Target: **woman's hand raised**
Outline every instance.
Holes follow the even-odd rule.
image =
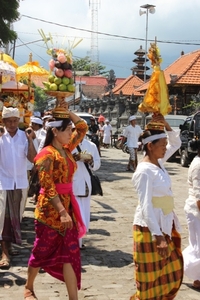
[[[154,113],[152,116],[152,121],[155,122],[162,123],[167,131],[172,131],[171,127],[170,126],[166,120],[165,119],[163,115],[159,113]]]

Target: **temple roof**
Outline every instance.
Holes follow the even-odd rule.
[[[96,85],[106,86],[108,83],[106,77],[100,76],[76,76],[76,82],[84,82],[84,84],[89,85],[93,85],[98,86]],[[116,85],[119,84],[124,81],[124,78],[116,78],[116,83],[115,83]]]
[[[133,95],[138,96],[142,96],[140,92],[137,92],[136,89],[143,84],[143,80],[142,80],[138,77],[135,75],[130,75],[129,77],[124,80],[119,84],[112,89],[112,93],[116,95],[120,94],[121,91],[123,94],[124,95],[129,96]],[[107,93],[104,95],[109,95],[109,93]]]
[[[135,52],[134,53],[135,55],[140,56],[144,56],[145,54],[145,50],[141,48],[143,47],[141,45],[140,48]]]

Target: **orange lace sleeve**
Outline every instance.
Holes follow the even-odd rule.
[[[77,147],[79,143],[80,143],[86,134],[87,130],[88,130],[88,126],[86,122],[85,122],[82,118],[80,122],[79,120],[75,125],[76,130],[72,133],[72,136],[70,142],[68,146],[69,150],[71,151]]]
[[[44,148],[37,156],[36,158],[36,162],[35,163],[38,170],[39,179],[41,187],[42,188],[45,190],[45,194],[47,199],[50,201],[58,195],[55,185],[53,177],[53,172],[55,172],[54,167],[54,158],[53,153],[52,153],[48,151]]]

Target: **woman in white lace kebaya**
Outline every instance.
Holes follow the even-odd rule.
[[[133,255],[135,266],[136,293],[129,299],[136,300],[174,299],[181,285],[183,274],[183,261],[180,246],[180,225],[177,217],[174,211],[174,205],[173,194],[171,188],[171,180],[163,164],[180,146],[181,142],[178,133],[174,132],[165,120],[163,116],[159,115],[154,115],[152,121],[147,125],[147,129],[142,133],[141,140],[145,154],[143,160],[139,163],[133,176],[132,181],[138,195],[138,204],[135,213],[133,225],[133,234],[134,242]]]

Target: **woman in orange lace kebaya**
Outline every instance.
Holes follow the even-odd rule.
[[[77,239],[85,234],[85,227],[81,218],[79,207],[73,194],[72,189],[72,183],[73,175],[76,169],[76,163],[71,153],[72,150],[78,145],[85,135],[87,130],[87,126],[86,122],[73,113],[59,107],[53,111],[53,119],[50,119],[47,124],[47,133],[44,147],[38,154],[35,159],[35,164],[37,169],[41,187],[35,211],[35,224],[36,236],[31,256],[28,265],[28,276],[24,293],[24,299],[29,300],[37,299],[34,293],[34,280],[40,268],[44,270],[54,277],[65,282],[69,296],[69,300],[77,300],[80,287],[81,268],[79,244]],[[75,124],[76,129],[72,134],[72,122]]]

